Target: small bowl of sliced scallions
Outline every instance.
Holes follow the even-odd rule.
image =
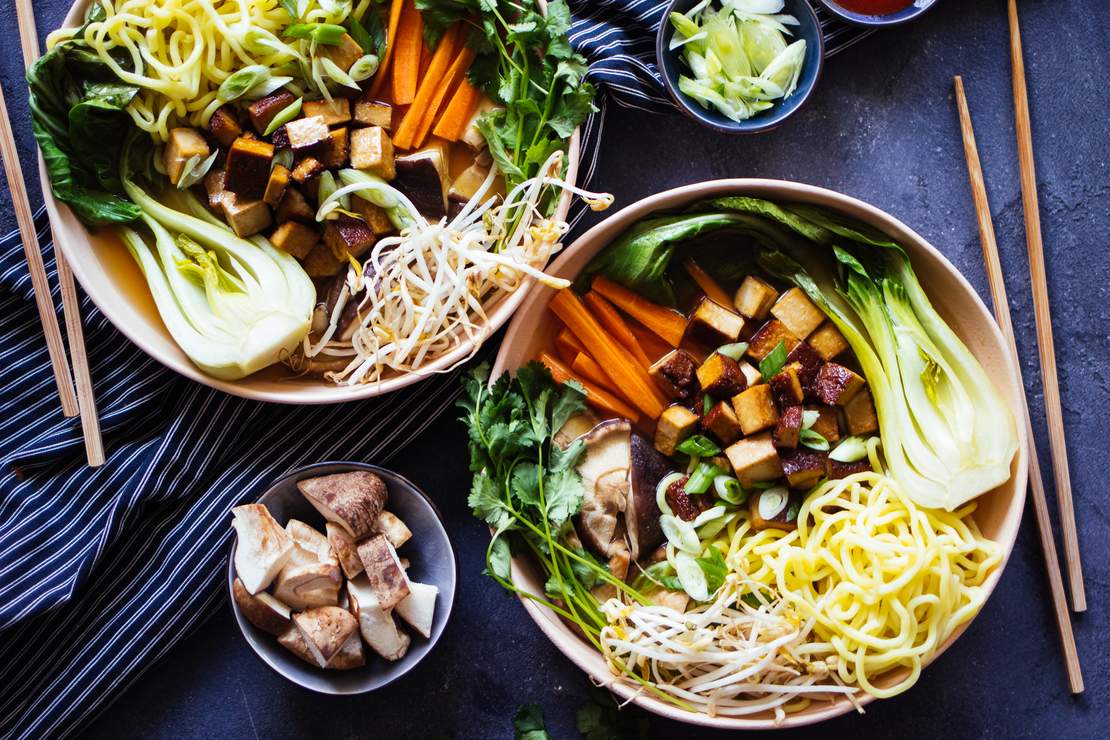
[[[823,57],[823,40],[818,20],[811,6],[804,0],[671,0],[657,35],[656,50],[658,67],[668,91],[682,112],[704,125],[724,133],[760,133],[776,127],[803,106],[819,80]]]

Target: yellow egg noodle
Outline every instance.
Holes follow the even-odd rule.
[[[217,96],[218,87],[232,74],[254,64],[298,76],[298,62],[304,61],[305,40],[281,39],[281,31],[291,23],[290,15],[278,0],[96,0],[105,12],[105,20],[89,23],[81,36],[122,81],[142,88],[127,108],[136,125],[161,143],[168,138],[169,130],[180,125],[204,126],[221,103]],[[342,23],[352,12],[359,18],[373,0],[359,0],[353,7],[351,0],[301,0],[299,5],[303,22]],[[75,36],[80,28],[54,30],[47,38],[48,49]],[[121,64],[113,53],[129,60],[129,64]]]

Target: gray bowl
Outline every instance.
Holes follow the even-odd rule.
[[[412,580],[437,586],[439,590],[430,639],[425,639],[411,630],[412,642],[406,655],[400,661],[388,662],[366,647],[367,665],[353,670],[341,671],[319,669],[303,661],[278,643],[277,639],[248,622],[230,594],[235,577],[234,558],[236,545],[234,540],[229,554],[227,580],[229,599],[236,620],[244,636],[254,651],[268,666],[293,683],[320,693],[343,695],[366,693],[387,685],[413,669],[434,647],[444,630],[452,610],[457,578],[456,560],[439,512],[429,498],[411,482],[395,473],[373,465],[355,462],[325,462],[295,469],[274,483],[258,500],[283,526],[290,518],[297,518],[323,532],[325,521],[297,489],[296,482],[305,478],[361,470],[373,471],[386,483],[389,493],[387,508],[403,520],[412,532],[412,538],[399,549],[398,554],[412,561],[408,573]]]

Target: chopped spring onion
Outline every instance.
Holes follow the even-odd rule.
[[[379,66],[379,60],[377,56],[372,54],[368,54],[361,57],[353,63],[348,72],[349,77],[358,83],[367,80],[375,74]]]
[[[294,81],[291,76],[275,76],[257,84],[248,90],[243,96],[248,99],[259,99],[270,95]]]
[[[258,85],[264,83],[271,78],[271,73],[268,67],[261,65],[250,65],[239,70],[227,77],[220,85],[217,91],[217,96],[219,100],[226,103],[241,97]]]
[[[769,520],[773,519],[785,510],[789,501],[789,494],[787,488],[780,486],[775,486],[762,492],[759,496],[757,504],[758,512],[761,518]]]
[[[344,86],[357,90],[361,89],[357,81],[352,78],[350,74],[342,69],[334,62],[330,59],[326,57],[321,57],[318,60],[329,78]]]
[[[722,517],[726,514],[726,507],[718,505],[710,508],[702,512],[693,520],[692,525],[695,529],[707,523]]]
[[[701,553],[701,544],[691,523],[669,514],[664,514],[659,519],[661,528],[668,542],[678,550],[696,555]]]
[[[340,25],[325,23],[297,23],[286,27],[283,32],[284,37],[298,39],[308,39],[318,44],[336,46],[340,44],[347,29]]]
[[[812,449],[823,451],[828,451],[830,447],[828,440],[818,432],[808,428],[803,428],[800,433],[799,442],[803,445]]]
[[[208,173],[219,155],[220,151],[216,150],[211,153],[207,158],[202,159],[200,155],[195,155],[186,161],[179,179],[177,185],[179,189],[185,190],[199,183]]]
[[[721,451],[719,446],[705,435],[695,434],[683,440],[676,448],[676,451],[687,455],[699,457],[710,457],[719,454]]]
[[[676,482],[680,480],[684,477],[682,473],[675,472],[665,476],[658,482],[656,490],[656,502],[658,507],[663,514],[672,514],[672,511],[666,499],[666,494],[669,488]]]
[[[702,494],[706,492],[712,484],[714,479],[725,472],[715,465],[708,462],[700,462],[690,476],[684,488],[686,494]]]
[[[802,415],[803,421],[803,429],[810,429],[820,419],[820,412],[816,410],[804,410]]]
[[[718,497],[727,503],[734,505],[740,505],[746,502],[748,494],[741,485],[738,479],[729,475],[719,475],[714,479],[713,484],[714,489]]]
[[[717,349],[717,353],[739,362],[747,350],[749,345],[745,342],[740,342],[723,345]]]
[[[860,461],[868,456],[867,441],[865,438],[858,436],[849,436],[840,442],[829,454],[829,458],[838,462],[849,463]]]
[[[687,552],[681,551],[675,553],[672,562],[677,576],[684,590],[689,596],[697,601],[707,601],[709,597],[708,584],[705,574],[695,558]]]
[[[298,98],[293,102],[278,112],[264,131],[264,136],[269,136],[282,126],[296,118],[301,112],[303,102],[303,98]]]

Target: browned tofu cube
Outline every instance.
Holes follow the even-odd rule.
[[[349,129],[344,127],[332,130],[324,147],[321,151],[321,160],[325,167],[330,169],[341,168],[347,165],[349,149]]]
[[[354,117],[355,122],[367,126],[376,126],[387,130],[391,129],[392,119],[392,106],[388,103],[370,99],[363,99],[356,102],[355,106]]]
[[[686,329],[686,336],[711,347],[715,347],[728,343],[736,342],[744,328],[744,318],[706,297],[701,300],[691,314]]]
[[[800,288],[794,287],[782,294],[771,309],[771,314],[785,325],[788,331],[800,339],[804,339],[818,327],[825,319],[824,313],[814,305]]]
[[[242,198],[249,200],[261,200],[265,192],[272,167],[274,148],[270,143],[240,136],[230,148],[226,165],[226,188]]]
[[[771,319],[758,330],[750,339],[747,354],[758,362],[762,360],[775,349],[780,342],[784,344],[788,353],[801,341],[795,336],[777,319]]]
[[[831,443],[840,440],[841,436],[839,426],[837,409],[835,407],[819,405],[804,406],[804,411],[814,411],[818,412],[818,417],[816,421],[810,428],[815,432],[819,434]]]
[[[327,244],[319,242],[310,252],[303,262],[303,267],[307,275],[312,278],[332,277],[348,266],[349,262],[345,259],[341,259],[335,255]]]
[[[240,238],[245,238],[258,233],[269,227],[272,222],[272,217],[270,209],[262,200],[250,200],[233,193],[229,193],[220,200],[220,206],[228,223]]]
[[[290,147],[297,155],[323,148],[329,140],[330,132],[322,116],[316,116],[309,118],[304,118],[293,121],[284,126],[285,134],[288,138]]]
[[[377,237],[364,221],[342,215],[335,219],[326,222],[323,238],[326,245],[337,255],[348,254],[357,258],[369,251],[377,241]]]
[[[224,106],[216,111],[209,120],[209,131],[214,140],[222,147],[229,147],[242,135],[243,131],[235,112],[230,106]]]
[[[374,174],[386,180],[392,180],[396,175],[394,152],[392,140],[384,128],[379,126],[372,127],[355,130],[351,135],[350,158],[352,167]]]
[[[338,45],[318,45],[317,53],[329,59],[345,72],[360,58],[366,53],[361,46],[349,34],[344,33]]]
[[[849,369],[836,363],[828,362],[820,368],[814,381],[814,386],[817,397],[825,404],[845,406],[866,384],[863,378]]]
[[[290,93],[283,90],[255,101],[250,104],[247,109],[253,126],[256,132],[264,136],[267,129],[277,114],[295,102],[296,98]]]
[[[696,371],[697,379],[703,392],[716,398],[730,398],[746,389],[746,381],[737,361],[715,352],[708,357]]]
[[[866,387],[855,394],[853,398],[844,405],[844,413],[847,432],[851,435],[865,435],[874,433],[878,431],[878,423],[877,416],[870,391]]]
[[[670,397],[685,400],[692,398],[698,389],[696,360],[684,349],[675,349],[665,355],[650,366],[649,373],[657,383]]]
[[[213,170],[206,175],[204,182],[208,198],[208,206],[214,209],[219,208],[224,197],[232,194],[226,188],[226,173],[222,170]]]
[[[746,386],[750,387],[764,382],[764,378],[758,369],[746,361],[738,362],[741,373],[745,378]]]
[[[307,156],[300,160],[295,166],[291,174],[292,179],[296,182],[302,185],[316,178],[326,170],[323,164],[317,159],[311,156]]]
[[[384,209],[360,197],[353,197],[352,204],[355,212],[359,214],[367,223],[373,232],[379,237],[394,233],[396,229]]]
[[[194,157],[207,158],[210,154],[209,145],[198,130],[190,128],[174,128],[169,133],[169,137],[163,151],[163,164],[171,182],[175,185],[179,183],[184,172],[186,163]]]
[[[777,291],[765,281],[753,275],[748,275],[743,281],[734,296],[734,307],[739,314],[750,319],[761,321],[766,319],[778,295]]]
[[[714,435],[723,445],[728,445],[734,442],[742,436],[742,428],[730,402],[726,401],[718,401],[702,418],[702,425]]]
[[[779,455],[773,444],[770,431],[742,439],[726,448],[725,454],[737,477],[744,486],[751,486],[753,483],[774,480],[781,477],[783,473]]]
[[[830,361],[848,349],[848,344],[836,327],[831,321],[826,321],[810,334],[806,341],[811,345],[815,353],[824,361]]]
[[[795,489],[809,489],[818,483],[826,473],[826,461],[827,453],[799,447],[791,450],[783,450],[780,454],[783,471],[789,486]]]
[[[270,176],[265,191],[263,199],[269,206],[276,208],[279,206],[284,196],[289,183],[290,171],[285,167],[281,165],[275,165],[271,171]]]
[[[807,397],[815,398],[814,380],[824,361],[807,342],[800,342],[790,351],[787,357],[787,364],[796,368],[802,386],[803,392]]]
[[[290,149],[290,144],[286,128],[284,125],[277,128],[270,137],[272,143],[276,149]]]
[[[803,391],[798,372],[798,366],[788,365],[771,378],[769,382],[775,402],[781,407],[800,405],[804,399]]]
[[[788,406],[781,410],[780,417],[773,430],[772,437],[775,447],[793,449],[798,445],[803,424],[803,408],[799,406]]]
[[[310,223],[315,223],[315,212],[309,204],[302,193],[295,187],[287,187],[275,213],[277,221],[282,222],[294,220]]]
[[[859,461],[848,463],[840,462],[827,457],[826,464],[826,474],[829,479],[834,480],[842,479],[854,474],[862,472],[868,472],[872,470],[869,460],[865,458]]]
[[[345,98],[334,98],[331,100],[307,101],[303,103],[302,112],[305,117],[321,116],[328,127],[343,125],[352,120],[350,101]]]
[[[698,416],[688,409],[680,405],[673,405],[664,410],[657,422],[654,440],[654,447],[664,455],[670,456],[675,454],[677,445],[692,434],[698,426]]]
[[[778,420],[778,414],[773,400],[770,385],[762,384],[749,388],[731,399],[744,434],[751,435],[774,426]]]
[[[320,234],[316,228],[296,221],[288,221],[279,225],[269,239],[275,246],[300,260],[304,260],[320,240]]]
[[[795,495],[791,494],[778,487],[755,493],[749,501],[749,515],[752,527],[756,530],[775,529],[786,531],[791,531],[797,528],[797,516],[800,506],[800,502]]]

